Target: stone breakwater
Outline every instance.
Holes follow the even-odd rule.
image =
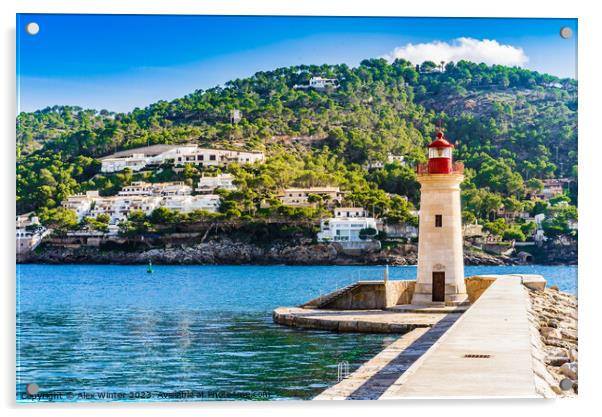
[[[533,328],[532,344],[534,352],[534,366],[538,391],[547,397],[555,396],[574,396],[578,391],[578,358],[577,309],[577,300],[575,296],[559,291],[554,286],[541,291],[529,291],[531,303],[529,314],[529,319]],[[561,387],[561,381],[568,378],[572,383],[572,388],[564,391]]]
[[[163,247],[134,250],[105,249],[101,247],[44,244],[28,257],[19,261],[25,263],[44,263],[57,264],[80,263],[107,264],[144,264],[150,261],[157,264],[264,264],[311,265],[415,265],[417,261],[416,245],[408,245],[355,256],[342,253],[334,245],[301,242],[296,244],[277,242],[269,244],[256,244],[224,239],[195,244],[180,244]],[[514,264],[510,259],[478,252],[466,252],[465,257],[465,265],[501,265]]]

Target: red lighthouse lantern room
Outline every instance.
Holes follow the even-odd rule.
[[[452,149],[454,145],[448,142],[444,137],[442,132],[437,132],[437,139],[428,146],[428,174],[448,174],[452,173]]]

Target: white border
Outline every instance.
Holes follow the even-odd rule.
[[[103,416],[107,413],[150,416],[176,412],[180,415],[198,415],[199,411],[213,416],[245,414],[261,416],[343,414],[350,416],[364,416],[375,412],[406,416],[430,411],[439,415],[454,416],[482,415],[497,416],[523,411],[568,416],[580,414],[597,405],[600,369],[599,353],[600,349],[599,310],[602,277],[596,261],[600,238],[600,185],[593,182],[602,180],[599,169],[602,140],[598,125],[602,81],[599,49],[602,36],[602,23],[593,2],[584,2],[549,0],[536,3],[523,0],[507,0],[496,2],[461,0],[402,1],[310,0],[175,0],[154,3],[137,0],[48,0],[44,2],[32,0],[8,0],[0,3],[3,34],[2,50],[2,107],[3,135],[1,145],[4,201],[2,205],[3,273],[2,367],[1,390],[3,407],[11,414],[81,415]],[[329,403],[282,402],[276,403],[107,404],[99,405],[82,404],[46,406],[18,406],[14,403],[15,371],[14,237],[15,147],[15,16],[17,12],[26,13],[206,14],[305,15],[526,17],[579,17],[579,98],[580,242],[579,283],[580,311],[580,392],[578,400],[535,401],[529,400],[496,400],[470,401],[460,400]]]

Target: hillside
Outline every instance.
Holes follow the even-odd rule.
[[[523,69],[472,63],[463,61],[440,68],[427,61],[417,69],[407,61],[397,60],[391,64],[381,59],[364,60],[356,69],[343,65],[299,66],[258,73],[249,78],[233,80],[223,86],[193,93],[171,102],[163,101],[126,113],[99,112],[72,107],[54,107],[31,113],[21,113],[17,119],[17,212],[51,213],[69,194],[98,187],[104,195],[115,193],[119,186],[133,179],[129,174],[100,175],[98,158],[116,151],[160,143],[198,143],[207,146],[266,151],[268,162],[260,167],[232,167],[241,191],[224,196],[223,212],[226,217],[252,217],[275,214],[262,212],[259,208],[261,201],[272,201],[279,188],[287,186],[338,185],[350,191],[349,202],[373,207],[377,214],[392,220],[412,221],[409,211],[418,201],[418,187],[413,170],[414,164],[425,160],[425,145],[432,140],[439,126],[457,146],[456,159],[465,161],[467,169],[463,198],[466,220],[492,221],[501,205],[531,212],[550,210],[547,204],[538,206],[527,195],[542,186],[538,179],[577,176],[577,82]],[[312,76],[335,78],[339,87],[321,90],[294,88],[306,84]],[[201,174],[195,167],[180,173],[164,173],[146,180],[177,179],[193,181]],[[387,162],[387,154],[404,155],[406,164],[387,164],[382,168],[368,171],[362,166],[369,162]],[[319,217],[319,211],[292,212],[280,209],[279,216]],[[232,109],[242,110],[243,118],[239,123],[230,123]],[[569,188],[570,201],[576,205],[576,187]],[[408,203],[387,193],[409,196]],[[576,216],[576,211],[561,216]]]

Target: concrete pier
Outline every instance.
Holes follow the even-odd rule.
[[[467,398],[486,397],[540,398],[553,396],[549,389],[542,389],[542,381],[550,380],[538,364],[537,356],[541,354],[534,342],[534,329],[529,319],[530,301],[528,290],[542,291],[545,287],[545,280],[539,275],[489,275],[466,278],[466,286],[469,297],[473,303],[470,307],[431,306],[427,307],[403,304],[380,310],[326,310],[318,308],[282,307],[274,311],[274,322],[292,326],[336,331],[398,333],[402,336],[350,375],[315,398],[319,400],[424,398],[439,397]],[[353,287],[353,299],[340,290],[335,298],[365,302],[360,288]],[[337,305],[331,298],[328,305]]]
[[[313,400],[375,400],[380,398],[391,385],[395,383],[408,368],[432,346],[449,328],[460,316],[459,314],[449,314],[442,317],[433,327],[423,327],[417,328],[405,334],[398,339],[373,358],[364,364],[347,378],[317,396]]]
[[[531,329],[528,317],[529,301],[527,291],[516,276],[498,276],[493,283],[464,315],[418,360],[378,398],[386,399],[440,397],[511,397],[542,398],[536,391],[531,342]]]
[[[394,333],[403,334],[420,327],[430,328],[444,318],[446,314],[432,313],[414,313],[380,310],[334,310],[312,309],[293,307],[280,307],[273,311],[273,319],[275,323],[301,328],[327,330],[343,332],[376,333]]]

